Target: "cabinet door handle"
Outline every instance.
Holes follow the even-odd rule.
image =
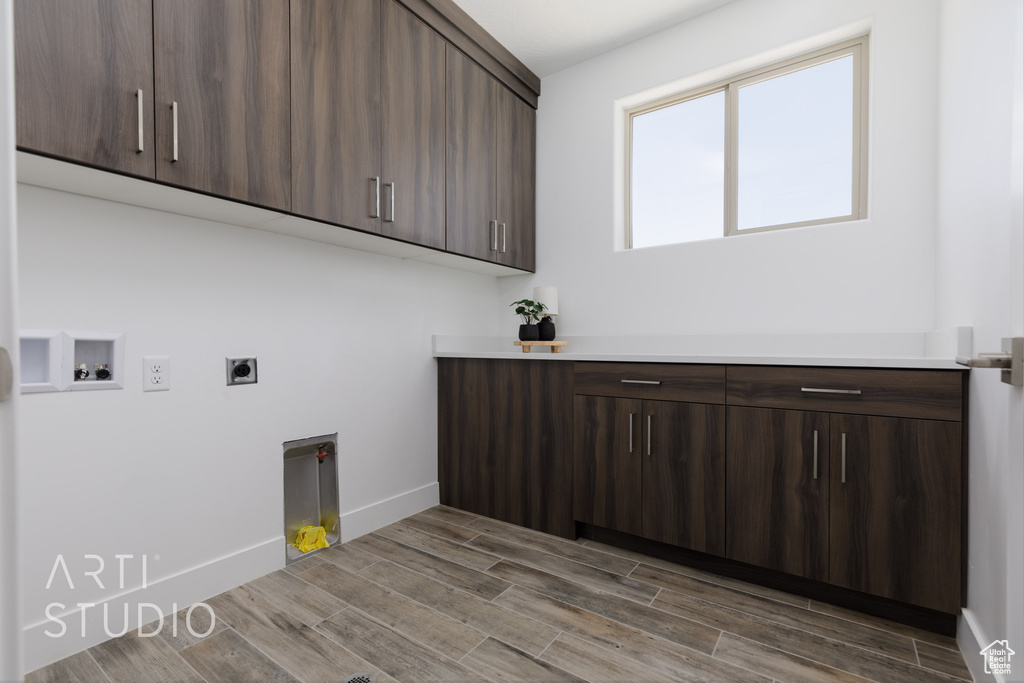
[[[385,187],[390,189],[390,200],[389,204],[390,208],[390,218],[385,217],[385,222],[394,222],[395,218],[395,182],[389,182],[391,183],[386,183]]]
[[[138,140],[137,153],[141,153],[144,152],[144,114],[143,91],[142,89],[138,89],[136,94],[137,98],[138,120]]]
[[[172,144],[173,148],[172,153],[172,162],[178,162],[179,158],[178,149],[178,104],[176,101],[172,101],[171,109],[172,111]]]
[[[846,482],[846,433],[842,433],[841,438],[841,464],[842,470],[841,477],[841,481],[844,485]]]
[[[813,436],[813,479],[818,480],[818,431],[814,429]]]
[[[380,177],[373,177],[368,180],[373,184],[372,207],[370,217],[375,219],[379,217],[380,213]]]
[[[853,389],[854,390],[844,389],[814,388],[801,387],[801,392],[808,393],[833,394],[852,395],[861,395],[861,390]]]
[[[506,253],[506,223],[501,223],[500,226],[501,242],[500,253]]]
[[[497,240],[498,240],[497,233],[497,228],[498,224],[497,220],[490,221],[491,239],[491,244],[490,251],[497,251],[498,247]]]
[[[634,452],[633,437],[633,422],[634,414],[630,412],[629,419],[629,452],[632,453]]]
[[[647,423],[647,454],[649,457],[652,453],[652,438],[651,431],[652,421],[652,417],[649,413]]]
[[[627,384],[654,385],[660,385],[661,381],[646,380],[622,379],[620,383]]]

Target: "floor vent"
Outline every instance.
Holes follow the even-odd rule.
[[[342,683],[377,683],[377,678],[376,674],[368,673],[356,673],[343,680]]]

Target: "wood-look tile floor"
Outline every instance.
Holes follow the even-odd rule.
[[[870,681],[881,683],[970,681],[970,675],[953,639],[593,542],[574,542],[439,506],[207,600],[216,615],[215,626],[207,637],[197,640],[182,628],[174,638],[168,622],[158,637],[140,638],[134,631],[29,674],[26,681],[340,681],[357,672],[375,673],[381,682],[461,681],[524,682],[573,681],[614,682],[680,681],[700,683]],[[192,621],[197,632],[209,625]]]

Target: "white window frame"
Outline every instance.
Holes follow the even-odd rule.
[[[671,95],[623,110],[626,118],[624,190],[625,220],[625,248],[633,249],[632,221],[633,119],[638,116],[718,92],[725,92],[725,160],[723,237],[793,228],[861,220],[867,217],[868,196],[868,57],[869,35],[864,35],[849,40],[739,74],[707,85]],[[853,80],[851,212],[845,215],[738,230],[738,89],[743,87],[839,59],[847,56],[854,57]]]

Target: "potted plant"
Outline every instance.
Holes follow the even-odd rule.
[[[523,323],[519,329],[519,337],[520,341],[535,341],[539,339],[539,332],[537,323],[546,307],[543,303],[536,302],[528,299],[519,300],[509,305],[515,308],[515,312],[521,319]]]

